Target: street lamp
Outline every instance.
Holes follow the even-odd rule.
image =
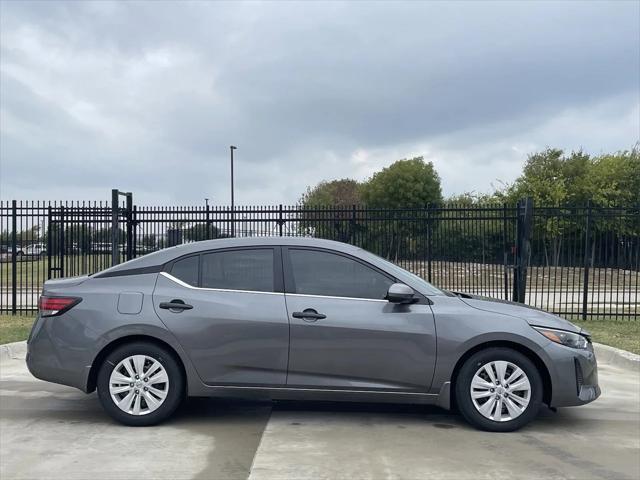
[[[234,210],[234,151],[238,147],[231,145],[230,148],[231,173],[231,237],[235,237],[235,231]]]

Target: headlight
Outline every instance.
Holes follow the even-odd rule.
[[[553,342],[561,344],[570,347],[580,349],[586,349],[588,345],[588,341],[586,337],[577,333],[541,327],[532,327]]]

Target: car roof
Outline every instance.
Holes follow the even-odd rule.
[[[341,252],[354,254],[363,250],[350,244],[329,240],[306,237],[275,237],[258,237],[224,238],[187,243],[163,249],[120,264],[99,273],[110,273],[125,270],[143,268],[165,264],[174,259],[186,255],[211,250],[240,247],[287,246],[301,246],[323,248]]]

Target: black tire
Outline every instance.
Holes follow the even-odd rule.
[[[158,424],[170,417],[183,400],[185,388],[185,379],[178,361],[172,353],[161,347],[152,343],[142,342],[134,342],[117,348],[106,356],[99,370],[97,381],[97,390],[100,401],[106,412],[115,420],[128,426],[146,426]],[[110,393],[109,388],[110,377],[115,367],[123,360],[131,355],[145,355],[159,362],[165,370],[169,379],[168,393],[164,401],[156,410],[144,415],[135,415],[125,412],[117,406]]]
[[[482,430],[496,432],[508,432],[516,430],[527,424],[536,417],[543,399],[543,385],[540,373],[531,360],[524,355],[514,350],[507,348],[488,348],[472,355],[462,366],[457,377],[455,388],[456,402],[461,414],[473,426]],[[477,371],[487,363],[500,360],[509,362],[520,368],[528,377],[531,388],[529,403],[523,412],[514,419],[501,422],[487,418],[481,414],[475,406],[471,397],[471,382]]]

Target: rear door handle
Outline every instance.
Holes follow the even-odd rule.
[[[301,312],[293,312],[292,315],[294,318],[298,318],[302,319],[306,321],[313,322],[317,321],[317,320],[326,318],[326,315],[318,313],[316,310],[308,308]]]
[[[192,309],[193,307],[192,305],[186,304],[183,300],[175,299],[169,302],[161,302],[158,307],[162,309],[167,309],[173,311],[179,311]]]

